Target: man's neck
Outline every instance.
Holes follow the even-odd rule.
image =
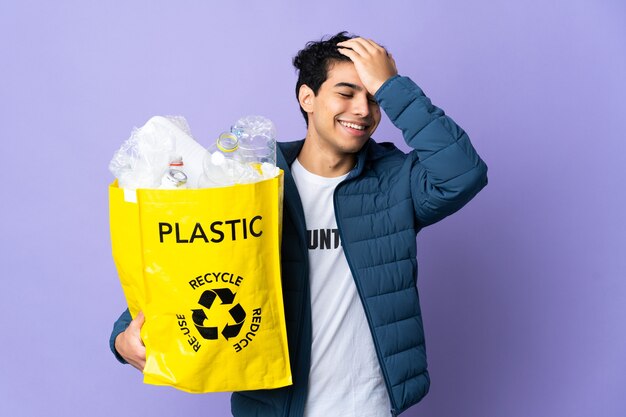
[[[323,149],[312,140],[307,138],[304,142],[303,146],[297,158],[300,163],[307,171],[320,176],[330,178],[342,176],[354,168],[357,158],[357,154],[336,154]]]

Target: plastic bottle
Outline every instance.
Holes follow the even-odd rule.
[[[253,175],[251,167],[243,162],[240,152],[239,138],[235,135],[229,132],[225,132],[220,135],[215,144],[209,147],[204,158],[203,164],[204,172],[199,180],[198,187],[204,188],[228,186],[244,182],[250,182],[245,179]]]
[[[169,165],[169,169],[166,171],[161,180],[160,189],[184,189],[188,188],[188,178],[184,170],[184,164],[181,156],[177,156],[171,161]]]
[[[262,116],[253,116],[241,117],[231,128],[231,132],[236,135],[239,141],[239,151],[244,162],[251,165],[265,178],[273,177],[277,174],[276,165],[276,130],[272,121]]]

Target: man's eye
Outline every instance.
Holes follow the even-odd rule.
[[[341,96],[344,97],[349,98],[353,97],[353,95],[344,93],[337,93]]]

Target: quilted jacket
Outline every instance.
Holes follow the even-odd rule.
[[[334,207],[342,245],[366,314],[392,407],[390,415],[398,415],[426,396],[429,386],[423,328],[417,286],[416,235],[422,228],[438,221],[458,210],[474,197],[487,183],[487,167],[475,151],[466,133],[428,99],[417,85],[407,77],[394,76],[377,91],[375,97],[394,125],[402,130],[405,141],[413,150],[406,155],[390,143],[376,143],[372,138],[358,154],[356,166],[335,190]],[[300,151],[303,141],[279,143],[278,164],[285,172],[285,188],[282,251],[283,290],[291,364],[294,384],[286,388],[232,393],[231,405],[235,417],[299,417],[303,415],[308,383],[311,347],[311,304],[309,291],[306,228],[303,209],[290,167]],[[115,325],[111,340],[114,353],[113,342],[118,333],[124,330],[131,318],[125,312]]]

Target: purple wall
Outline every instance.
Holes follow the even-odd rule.
[[[229,416],[228,394],[190,395],[166,388],[143,385],[138,371],[117,364],[107,348],[108,331],[125,304],[110,254],[107,211],[108,160],[133,128],[156,114],[184,114],[198,139],[206,142],[240,115],[259,112],[276,121],[282,140],[302,138],[305,130],[293,93],[295,77],[289,60],[307,41],[345,28],[378,40],[392,50],[402,74],[409,75],[465,129],[490,167],[490,185],[460,213],[424,231],[419,237],[420,283],[432,380],[431,394],[405,415],[425,417],[544,416],[559,417],[626,416],[626,295],[625,142],[623,120],[626,110],[626,7],[622,1],[519,2],[461,1],[340,2],[321,0],[302,10],[292,2],[279,5],[266,1],[247,6],[213,2],[117,1],[25,1],[0,3],[0,136],[5,150],[0,259],[3,270],[0,297],[1,351],[4,359],[0,376],[0,416]],[[401,143],[401,136],[385,118],[376,137]],[[395,4],[391,11],[381,5]]]

